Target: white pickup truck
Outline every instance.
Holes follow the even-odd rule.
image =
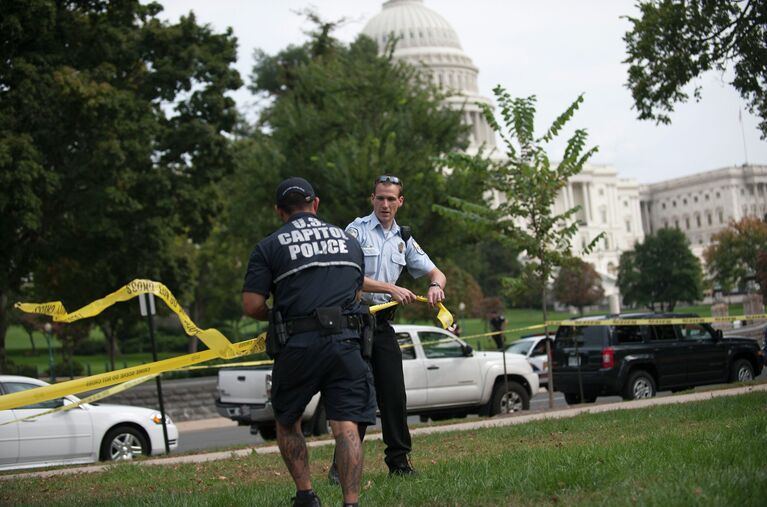
[[[402,351],[408,413],[435,420],[464,416],[471,413],[490,416],[495,414],[529,409],[531,396],[538,391],[540,381],[523,355],[506,353],[506,382],[504,378],[503,353],[493,351],[473,351],[471,347],[448,331],[436,327],[415,325],[393,325]],[[260,432],[264,439],[275,438],[275,423],[270,401],[271,379],[271,366],[253,368],[223,369],[219,371],[216,402],[219,413],[244,425],[251,425],[251,433]],[[328,432],[325,413],[318,393],[308,405],[303,415],[304,433],[317,435]]]

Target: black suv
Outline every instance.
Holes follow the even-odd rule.
[[[634,326],[560,326],[554,340],[553,363],[554,389],[564,393],[567,403],[593,402],[598,396],[620,395],[627,400],[653,397],[658,390],[683,390],[692,386],[750,380],[761,373],[764,363],[764,354],[756,340],[742,337],[723,337],[722,332],[706,324],[652,325]],[[588,320],[621,319],[662,319],[698,317],[693,314],[624,314],[588,318]]]

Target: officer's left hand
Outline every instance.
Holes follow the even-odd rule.
[[[430,286],[427,294],[427,298],[431,306],[434,306],[438,303],[442,302],[445,298],[444,291],[440,287],[434,286]]]

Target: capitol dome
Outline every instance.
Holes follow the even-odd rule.
[[[469,151],[473,151],[483,144],[491,148],[495,146],[495,135],[485,120],[478,103],[490,104],[489,100],[479,94],[477,82],[478,69],[462,48],[457,33],[445,18],[424,5],[423,0],[390,0],[383,3],[383,10],[367,22],[362,33],[377,42],[380,52],[384,50],[392,37],[397,37],[397,42],[393,57],[421,68],[429,73],[434,83],[441,88],[452,93],[446,102],[449,107],[462,110],[464,114],[464,122],[471,126]]]

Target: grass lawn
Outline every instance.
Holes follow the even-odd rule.
[[[382,443],[377,441],[364,444],[367,458],[363,478],[361,505],[373,506],[624,505],[728,505],[763,506],[767,489],[767,471],[764,456],[767,445],[767,392],[683,404],[597,414],[583,414],[570,419],[532,422],[523,425],[414,437],[413,462],[419,473],[418,477],[388,479],[382,459]],[[256,506],[288,505],[295,488],[279,455],[253,455],[216,462],[165,466],[116,465],[105,472],[34,479],[17,479],[0,482],[0,503],[7,505],[71,505]],[[315,489],[325,505],[341,504],[340,489],[324,479],[333,448],[310,449]]]

